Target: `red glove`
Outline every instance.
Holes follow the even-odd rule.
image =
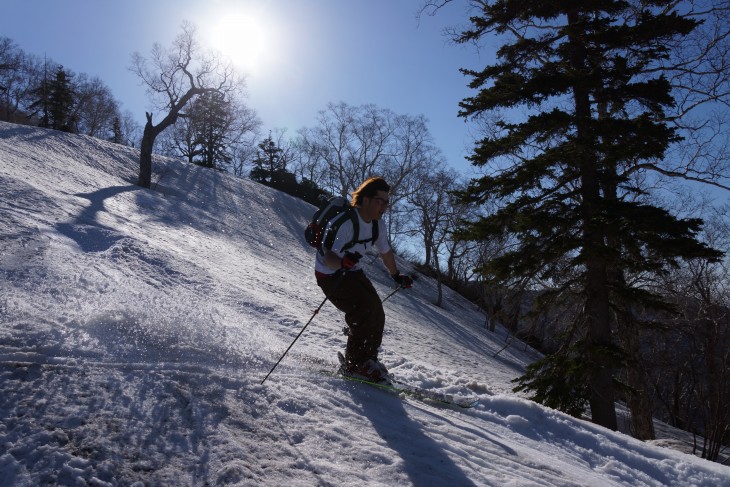
[[[362,256],[359,252],[346,252],[344,256],[341,261],[341,267],[346,270],[353,268],[358,263]]]

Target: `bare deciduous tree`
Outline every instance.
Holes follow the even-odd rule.
[[[423,239],[425,254],[425,265],[429,267],[435,272],[437,279],[437,296],[435,304],[442,307],[442,268],[440,258],[440,254],[446,243],[454,209],[448,192],[454,188],[457,175],[454,171],[440,170],[432,174],[422,174],[421,185],[419,189],[409,196],[408,202],[418,216],[414,219],[415,227],[414,232]]]
[[[657,285],[677,303],[679,314],[667,321],[667,326],[646,342],[652,350],[646,362],[658,402],[662,407],[658,411],[670,424],[701,435],[704,439],[700,456],[716,462],[730,432],[730,350],[726,345],[730,339],[730,263],[726,261],[713,263],[705,260],[691,262],[661,279]],[[730,225],[726,215],[719,214],[710,219],[704,234],[705,238],[716,246],[726,248],[730,245]]]
[[[444,162],[439,150],[435,147],[424,116],[399,115],[371,104],[355,107],[343,103],[335,104],[330,103],[326,109],[319,112],[316,127],[301,129],[296,143],[297,157],[293,167],[297,176],[313,182],[329,193],[345,197],[368,177],[376,175],[384,177],[391,185],[391,203],[388,221],[388,234],[392,236],[407,231],[408,223],[414,216],[402,203],[421,186],[420,178]]]
[[[120,117],[119,110],[119,105],[112,95],[111,91],[100,78],[94,77],[90,79],[85,74],[81,74],[76,77],[74,90],[76,99],[74,107],[78,133],[100,138],[109,138],[112,133],[114,120]]]
[[[187,116],[183,111],[189,102],[199,95],[210,92],[218,92],[226,95],[243,89],[243,79],[237,76],[230,62],[224,62],[219,55],[203,52],[198,42],[195,27],[188,22],[183,22],[182,31],[176,38],[170,48],[164,49],[158,43],[153,46],[149,60],[138,53],[134,53],[130,70],[140,78],[157,109],[164,111],[165,115],[159,123],[153,125],[153,113],[146,112],[146,122],[143,133],[140,150],[140,167],[138,185],[149,188],[151,184],[152,164],[152,151],[156,137],[167,128],[175,123],[179,117]]]

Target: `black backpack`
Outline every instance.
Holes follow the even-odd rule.
[[[353,240],[344,246],[342,250],[346,250],[358,243],[374,242],[377,240],[379,231],[377,220],[373,220],[372,238],[360,241],[356,240],[359,235],[359,219],[356,213],[355,207],[352,207],[346,199],[342,197],[333,197],[324,202],[314,214],[311,221],[304,231],[305,240],[313,247],[323,253],[323,249],[330,249],[334,243],[334,240],[341,224],[349,218],[353,224]],[[329,222],[333,222],[327,235],[323,235]]]

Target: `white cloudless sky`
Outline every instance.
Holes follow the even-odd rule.
[[[133,52],[148,56],[155,41],[169,47],[185,19],[196,25],[202,41],[231,57],[247,78],[248,103],[260,116],[264,130],[285,129],[290,137],[300,128],[315,126],[317,113],[329,104],[343,102],[353,106],[371,103],[399,114],[424,115],[435,142],[450,165],[465,174],[472,170],[465,159],[472,145],[474,127],[457,116],[459,101],[473,93],[467,86],[469,79],[459,72],[459,68],[479,69],[492,60],[493,50],[452,44],[444,33],[445,28],[463,26],[467,18],[466,0],[454,0],[435,15],[417,15],[424,0],[128,0],[123,2],[91,0],[4,0],[0,17],[0,35],[11,38],[25,52],[49,58],[74,72],[102,78],[125,109],[130,111],[141,125],[149,105],[143,86],[128,69]]]

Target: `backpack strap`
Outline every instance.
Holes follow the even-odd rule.
[[[330,229],[323,239],[322,245],[320,252],[324,255],[324,249],[331,249],[338,231],[343,222],[346,220],[344,213],[348,213],[353,226],[353,239],[343,246],[343,251],[347,251],[355,245],[359,243],[366,243],[370,242],[374,244],[379,235],[379,226],[377,220],[373,220],[372,233],[371,238],[363,240],[357,240],[359,233],[359,220],[355,207],[351,207],[347,211],[342,214],[337,216],[330,224]]]
[[[378,220],[372,220],[372,234],[370,238],[362,240],[356,240],[359,235],[359,219],[353,208],[352,215],[353,226],[355,230],[353,240],[343,247],[343,250],[346,250],[350,248],[359,243],[367,244],[369,242],[373,244],[377,240],[379,232]]]
[[[343,246],[343,251],[349,250],[352,247],[361,241],[356,240],[359,235],[359,219],[355,207],[351,207],[348,211],[351,220],[353,225],[353,239],[349,242]]]
[[[359,220],[355,212],[355,207],[350,207],[334,218],[330,221],[328,230],[321,242],[320,254],[324,255],[324,249],[331,249],[333,245],[338,232],[341,226],[348,218],[352,221],[353,227],[353,241],[346,244],[343,248],[344,251],[350,248],[356,243],[356,238],[359,234]]]

